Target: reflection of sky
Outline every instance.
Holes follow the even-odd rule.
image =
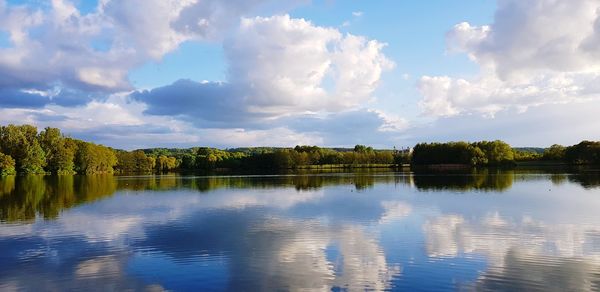
[[[501,193],[489,192],[422,191],[409,184],[379,183],[358,193],[349,185],[333,185],[311,190],[298,191],[290,186],[265,189],[219,189],[204,193],[183,189],[167,191],[121,191],[109,198],[63,211],[58,219],[51,221],[38,220],[31,224],[2,224],[0,231],[0,290],[19,287],[33,290],[48,285],[58,288],[94,288],[105,291],[107,282],[114,282],[119,288],[187,290],[193,287],[262,290],[308,288],[327,291],[332,287],[381,289],[420,287],[424,290],[467,288],[496,289],[520,288],[508,285],[516,275],[512,271],[526,268],[532,275],[548,273],[565,278],[576,277],[587,284],[600,268],[600,190],[584,188],[571,182],[554,184],[548,179],[518,180]],[[569,286],[555,287],[583,289],[587,287],[566,281]],[[522,276],[523,288],[537,280]],[[30,273],[37,275],[29,280]]]

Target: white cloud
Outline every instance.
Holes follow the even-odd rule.
[[[210,133],[212,137],[221,137],[232,146],[248,143],[284,145],[327,143],[323,137],[329,126],[306,129],[300,119],[309,118],[309,123],[320,124],[333,118],[356,117],[369,117],[368,123],[363,120],[360,129],[367,129],[368,133],[359,131],[355,127],[356,136],[383,132],[398,131],[406,127],[406,120],[380,111],[359,109],[371,102],[383,72],[392,68],[394,64],[381,52],[385,44],[359,36],[343,34],[338,29],[317,26],[304,19],[294,19],[287,15],[247,18],[242,19],[239,29],[225,40],[224,49],[229,66],[227,82],[197,82],[189,80],[180,80],[170,85],[132,94],[133,99],[148,106],[144,113],[148,115],[176,117]],[[340,140],[334,139],[333,145],[339,145]],[[276,139],[264,139],[260,137],[276,137]],[[341,120],[334,123],[341,124],[347,123]]]
[[[159,115],[181,115],[197,121],[219,123],[219,127],[237,128],[236,122],[242,121],[246,125],[275,118],[312,112],[337,112],[354,108],[367,104],[373,99],[372,93],[377,87],[383,72],[394,65],[382,52],[384,44],[361,36],[345,35],[336,29],[317,26],[303,19],[293,19],[286,15],[269,17],[243,18],[238,31],[225,41],[224,50],[229,65],[227,82],[196,82],[188,80],[180,80],[168,86],[135,93],[134,98],[149,105],[148,113]]]
[[[42,90],[57,84],[63,87],[73,87],[86,90],[99,90],[113,92],[132,88],[127,78],[130,70],[141,65],[150,60],[159,60],[166,54],[173,51],[182,43],[189,40],[211,40],[239,22],[239,17],[263,1],[205,1],[189,0],[183,1],[143,0],[121,1],[110,0],[100,1],[94,12],[83,15],[69,0],[54,0],[46,7],[21,6],[9,5],[4,0],[0,0],[0,31],[7,31],[12,45],[7,48],[0,48],[0,85],[18,88],[26,86]],[[197,27],[203,22],[202,29]]]
[[[412,206],[402,201],[381,201],[381,205],[385,210],[384,214],[380,217],[379,224],[387,224],[401,219],[406,217],[412,213]]]
[[[292,19],[287,15],[264,18],[260,17],[243,19],[239,31],[225,43],[225,51],[230,64],[229,73],[230,83],[244,93],[243,99],[249,102],[248,111],[255,112],[277,114],[285,114],[290,112],[327,110],[332,111],[354,107],[371,99],[371,94],[377,86],[383,71],[391,68],[394,64],[381,53],[385,44],[359,36],[344,35],[336,29],[316,26],[303,19]]]
[[[29,123],[42,127],[49,126],[58,127],[75,137],[126,148],[154,146],[158,141],[176,141],[181,146],[189,146],[199,143],[224,146],[322,144],[326,133],[294,129],[287,121],[307,116],[333,118],[357,111],[372,118],[367,131],[377,133],[397,131],[405,127],[406,121],[393,115],[365,109],[375,99],[373,93],[378,86],[383,72],[395,66],[383,53],[384,43],[361,36],[344,33],[335,28],[318,26],[304,19],[295,19],[287,15],[267,17],[244,17],[255,9],[273,1],[266,0],[238,1],[159,0],[102,1],[89,13],[81,13],[70,0],[56,0],[41,6],[29,4],[16,6],[0,0],[0,31],[8,32],[10,45],[0,49],[0,108],[2,123]],[[127,78],[131,70],[149,61],[160,59],[187,41],[207,41],[222,42],[228,65],[227,82],[206,82],[178,81],[172,85],[145,92],[131,100],[125,97],[133,87]],[[332,139],[333,146],[342,140]]]
[[[475,113],[492,116],[499,111],[511,108],[525,110],[529,107],[552,103],[568,103],[579,100],[595,99],[599,97],[600,63],[597,59],[600,16],[600,3],[594,0],[557,1],[552,0],[519,1],[515,0],[499,0],[494,23],[490,25],[480,26],[473,26],[466,22],[458,24],[447,34],[448,48],[451,52],[464,52],[481,67],[479,77],[468,79],[459,79],[446,76],[423,76],[417,84],[423,96],[421,104],[426,114],[437,116],[448,116],[469,113]]]
[[[495,267],[502,267],[506,265],[505,259],[511,251],[516,249],[531,256],[541,257],[549,253],[548,247],[553,247],[552,256],[562,258],[574,258],[585,259],[589,264],[600,265],[600,253],[586,248],[590,238],[599,232],[596,226],[588,224],[546,224],[526,216],[516,220],[511,220],[502,217],[497,213],[488,214],[481,222],[466,219],[460,215],[444,215],[430,219],[423,226],[423,231],[426,237],[426,249],[429,257],[458,257],[460,253],[483,254],[488,257],[491,265]]]

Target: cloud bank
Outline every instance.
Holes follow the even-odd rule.
[[[471,113],[493,117],[497,112],[508,109],[516,109],[524,111],[531,107],[546,104],[563,104],[577,101],[597,99],[600,92],[600,65],[598,57],[600,46],[600,3],[592,0],[559,1],[549,0],[520,1],[514,0],[498,0],[494,21],[491,25],[475,26],[465,22],[457,24],[447,35],[448,51],[467,54],[471,60],[480,66],[480,74],[472,78],[455,78],[448,76],[423,76],[418,83],[418,88],[423,96],[421,105],[425,113],[432,116],[450,116]]]
[[[329,146],[351,146],[359,142],[377,147],[408,146],[421,141],[503,139],[512,144],[546,146],[554,143],[573,144],[583,139],[594,139],[595,115],[592,110],[600,99],[600,4],[593,0],[534,0],[530,1],[498,0],[494,19],[487,25],[475,25],[465,21],[457,24],[446,34],[447,52],[468,56],[480,71],[472,76],[459,76],[462,67],[447,75],[431,73],[420,78],[416,85],[422,117],[412,96],[400,96],[384,76],[396,66],[387,51],[400,49],[388,47],[384,41],[346,32],[349,28],[328,27],[286,14],[294,7],[308,1],[237,0],[133,1],[102,0],[90,12],[79,9],[75,1],[59,0],[21,4],[0,0],[0,123],[31,123],[41,127],[60,127],[73,136],[127,149],[170,145],[182,147],[205,145],[224,147],[256,145],[292,146],[305,143]],[[129,75],[150,62],[159,64],[169,56],[176,56],[183,43],[221,45],[225,70],[223,80],[184,79],[152,88],[137,88]],[[365,9],[351,9],[353,19],[376,15]],[[552,126],[553,131],[532,124]],[[206,58],[199,53],[192,58]],[[564,122],[555,122],[558,115]]]
[[[295,19],[286,14],[269,17],[243,17],[263,6],[274,4],[267,0],[238,1],[100,1],[92,12],[83,13],[70,1],[56,0],[46,5],[13,5],[0,0],[0,30],[7,33],[8,45],[0,48],[0,110],[3,114],[3,122],[29,122],[42,126],[60,126],[71,133],[100,141],[118,140],[118,133],[146,128],[153,129],[136,134],[147,141],[156,140],[155,135],[168,134],[186,143],[225,143],[208,139],[197,139],[207,133],[253,144],[258,137],[274,135],[273,143],[324,142],[318,129],[302,132],[292,129],[297,120],[303,118],[326,121],[338,114],[345,116],[360,111],[367,115],[374,112],[367,109],[384,71],[391,69],[395,65],[382,52],[385,44],[365,37],[341,33],[338,29],[318,26],[304,19]],[[221,42],[228,66],[227,81],[204,81],[180,80],[172,84],[148,90],[136,90],[127,77],[130,71],[150,61],[159,61],[166,55],[174,51],[184,42]],[[386,126],[384,115],[375,114],[382,123],[373,125],[372,131]]]
[[[146,113],[156,115],[178,115],[202,126],[229,127],[239,127],[243,125],[259,126],[281,117],[307,113],[336,112],[351,109],[369,102],[384,70],[391,69],[394,64],[381,52],[385,44],[358,36],[341,34],[337,29],[316,26],[303,19],[294,19],[285,14],[281,16],[248,18],[243,19],[238,30],[224,42],[224,50],[229,65],[227,82],[197,82],[189,80],[180,80],[170,85],[146,91],[138,91],[131,96],[149,105]]]

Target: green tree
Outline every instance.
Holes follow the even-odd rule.
[[[565,158],[566,151],[566,147],[565,147],[561,145],[555,144],[550,147],[546,149],[545,150],[542,157],[546,160],[556,160],[554,161],[564,160]]]
[[[45,154],[37,139],[37,128],[29,125],[23,125],[19,126],[11,125],[0,127],[0,151],[12,157],[15,161],[17,171],[21,173],[44,173],[43,167],[46,165]]]
[[[56,128],[50,128],[48,127],[39,134],[39,141],[46,154],[46,160],[47,162],[46,169],[54,174],[74,174],[74,160],[76,149],[75,144],[62,136],[60,130]]]
[[[508,164],[514,162],[514,153],[510,145],[500,140],[494,141],[482,141],[473,144],[480,148],[485,154],[487,158],[487,164],[495,165]]]
[[[27,174],[39,174],[44,173],[44,167],[46,163],[45,154],[42,148],[37,141],[38,140],[34,140],[31,144],[26,147],[24,158],[21,160],[20,171]]]
[[[15,166],[15,162],[12,158],[11,156],[0,153],[0,177],[8,175],[14,175],[16,172]]]
[[[181,168],[187,170],[191,170],[196,168],[196,159],[195,155],[187,153],[181,157],[181,161],[180,164]]]
[[[354,152],[372,152],[373,150],[373,148],[372,147],[368,147],[364,145],[360,145],[356,144],[354,148]]]

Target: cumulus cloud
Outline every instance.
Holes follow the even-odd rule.
[[[227,39],[224,45],[225,54],[229,64],[227,83],[196,82],[182,80],[168,86],[150,91],[138,92],[133,97],[150,105],[147,113],[161,115],[182,115],[194,119],[200,119],[214,122],[238,120],[246,121],[257,118],[274,118],[298,113],[323,111],[334,112],[355,107],[370,101],[383,71],[391,68],[394,64],[384,56],[382,49],[385,44],[359,36],[344,35],[336,29],[316,26],[303,19],[294,19],[286,15],[280,16],[248,18],[243,19],[237,32]],[[187,103],[178,103],[172,102],[173,95],[177,101],[184,101]],[[189,104],[197,105],[190,108]]]
[[[40,127],[50,126],[59,127],[76,137],[126,148],[143,147],[165,139],[184,147],[198,143],[225,146],[314,144],[324,143],[322,132],[299,130],[287,124],[285,119],[309,114],[320,119],[331,119],[336,112],[352,110],[369,103],[383,71],[390,69],[394,64],[384,56],[382,50],[385,44],[359,36],[344,34],[334,28],[317,26],[306,20],[282,16],[241,18],[252,11],[272,2],[267,0],[239,1],[100,1],[91,12],[83,13],[70,1],[58,0],[42,5],[16,5],[0,0],[0,31],[5,32],[9,43],[0,47],[0,110],[3,122],[36,124]],[[132,93],[130,99],[124,98],[133,88],[127,77],[131,70],[151,60],[159,60],[186,41],[207,41],[222,42],[228,63],[227,82],[200,82],[181,80],[167,86]],[[393,116],[371,112],[375,119],[367,131],[396,129],[399,120]]]
[[[597,57],[598,40],[600,35],[600,3],[593,0],[559,1],[549,0],[522,1],[511,0],[497,0],[498,6],[494,21],[491,25],[475,26],[465,22],[456,25],[447,35],[448,51],[464,53],[480,66],[481,71],[478,77],[470,79],[453,78],[448,76],[423,76],[417,84],[423,96],[421,104],[426,114],[437,116],[448,116],[467,113],[475,113],[492,116],[499,111],[511,108],[523,110],[533,106],[552,103],[567,103],[579,100],[597,99],[600,92],[600,63]]]
[[[54,0],[46,7],[36,7],[32,5],[9,5],[3,0],[0,3],[0,30],[8,33],[9,45],[0,49],[0,86],[14,90],[13,95],[3,95],[3,99],[27,98],[19,95],[19,91],[30,90],[46,91],[56,87],[87,91],[114,92],[133,89],[127,77],[130,70],[139,66],[150,60],[158,60],[187,40],[210,40],[239,21],[239,17],[263,1],[164,1],[160,0],[144,1],[100,1],[95,10],[84,15],[68,0]],[[84,94],[81,98],[84,102],[91,100]]]
[[[347,140],[367,134],[371,136],[378,133],[402,130],[407,123],[404,119],[378,111],[358,109],[373,100],[373,92],[377,87],[383,72],[392,68],[394,64],[381,52],[385,44],[359,36],[341,33],[338,29],[317,26],[304,19],[294,19],[287,15],[247,18],[242,19],[240,26],[224,43],[224,51],[229,65],[226,82],[198,82],[190,80],[180,80],[172,84],[150,90],[138,91],[131,94],[132,100],[146,104],[148,108],[143,112],[148,115],[176,117],[199,128],[218,129],[239,129],[229,134],[253,132],[260,136],[261,131],[272,130],[279,133],[288,132],[287,137],[303,138],[291,144],[296,144],[300,141],[314,141],[337,145],[354,144]],[[318,138],[324,134],[340,133],[340,129],[330,125],[335,125],[348,130],[343,132],[345,139],[329,138],[328,142]]]

